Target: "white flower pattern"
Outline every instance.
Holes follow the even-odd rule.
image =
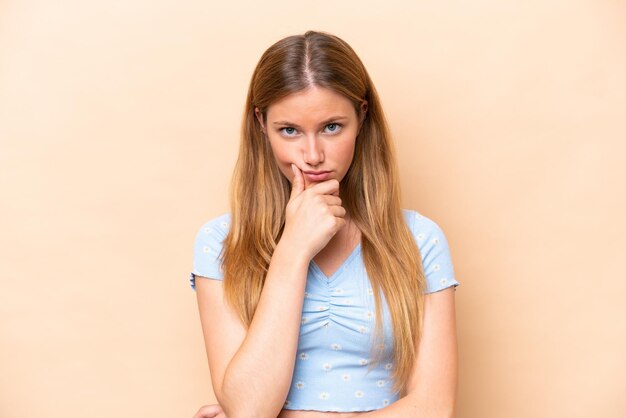
[[[325,282],[326,288],[319,288],[320,282],[309,278],[315,271],[310,269],[307,276],[307,289],[304,293],[304,307],[301,319],[302,330],[311,335],[308,339],[300,340],[295,372],[295,381],[292,395],[284,402],[284,406],[299,409],[304,401],[300,396],[316,396],[321,400],[333,399],[335,384],[353,392],[352,404],[344,397],[334,395],[333,409],[336,403],[347,413],[357,397],[364,407],[364,402],[387,406],[397,398],[390,398],[389,374],[395,365],[391,362],[382,361],[382,367],[376,368],[368,377],[364,366],[370,365],[370,359],[358,356],[367,356],[368,350],[363,342],[363,349],[355,348],[355,341],[367,341],[364,335],[370,332],[368,326],[377,315],[372,306],[373,286],[368,280],[360,257],[355,258],[359,263],[345,264],[345,268],[339,269],[340,273]],[[445,238],[435,224],[414,210],[414,220],[407,221],[421,250],[423,266],[431,265],[433,274],[427,274],[428,289],[438,290],[457,283],[453,274]],[[218,222],[203,226],[195,247],[194,274],[211,277],[211,272],[224,271],[218,260],[225,233],[229,226],[228,218],[221,218]],[[319,374],[328,372],[328,378],[317,383],[313,372],[316,368]],[[323,346],[314,343],[321,335],[332,340]],[[377,344],[376,349],[385,351],[386,344]],[[382,312],[387,316],[387,308],[384,304]],[[193,287],[195,278],[192,274],[190,281]],[[325,334],[318,334],[322,328]],[[199,258],[200,254],[208,254]],[[336,324],[330,327],[332,321]]]

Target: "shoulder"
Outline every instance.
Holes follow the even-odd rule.
[[[231,219],[230,213],[225,213],[218,216],[209,219],[205,221],[201,225],[196,234],[196,238],[199,238],[203,236],[209,236],[220,237],[224,238],[227,234],[230,227]]]
[[[451,286],[457,287],[460,283],[456,279],[449,246],[445,234],[439,225],[433,220],[419,212],[414,210],[404,210],[405,218],[418,246],[421,255],[423,268],[426,278],[427,287],[425,294],[436,292]]]
[[[430,237],[437,238],[437,234],[443,236],[443,231],[439,225],[434,220],[415,210],[411,209],[403,209],[404,218],[409,228],[420,245],[425,239]]]
[[[195,277],[200,276],[219,280],[223,279],[223,273],[221,269],[221,255],[223,248],[223,243],[228,233],[230,225],[230,214],[226,213],[207,220],[200,227],[195,235],[194,248],[193,269],[190,278],[190,285],[195,291]]]
[[[195,252],[197,257],[202,257],[201,253],[211,253],[215,256],[221,252],[221,248],[230,228],[231,218],[229,213],[225,213],[205,221],[199,228],[196,233],[194,243]]]

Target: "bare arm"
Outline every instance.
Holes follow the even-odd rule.
[[[458,370],[458,355],[456,329],[455,296],[455,289],[451,287],[425,296],[424,328],[422,338],[418,347],[418,356],[415,363],[408,383],[406,396],[384,408],[367,413],[367,418],[451,418],[455,417],[455,406],[457,390]]]
[[[340,204],[342,199],[331,194],[338,192],[339,182],[330,180],[311,187],[304,192],[304,181],[300,174],[300,180],[296,182],[287,209],[285,230],[271,260],[257,307],[247,331],[224,303],[222,283],[215,280],[204,280],[196,281],[201,318],[214,391],[219,403],[229,418],[276,417],[280,412],[288,393],[294,370],[308,265],[313,256],[319,252],[345,223],[343,218],[345,211]],[[217,344],[210,342],[214,337],[219,340]]]
[[[257,308],[245,339],[240,348],[230,362],[226,370],[221,390],[222,394],[221,404],[229,418],[246,417],[276,417],[281,410],[288,393],[293,373],[296,355],[307,270],[309,260],[294,253],[291,249],[279,244],[273,256]]]

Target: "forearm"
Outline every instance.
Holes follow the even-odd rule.
[[[289,245],[279,243],[273,255],[257,307],[243,343],[227,367],[221,390],[226,415],[230,418],[273,417],[278,415],[287,396],[292,378],[295,363],[307,269],[309,260],[294,251]]]

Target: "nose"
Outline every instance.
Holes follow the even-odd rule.
[[[324,154],[322,145],[314,135],[310,135],[306,137],[304,146],[303,151],[303,158],[306,164],[314,167],[318,165],[324,161]]]

